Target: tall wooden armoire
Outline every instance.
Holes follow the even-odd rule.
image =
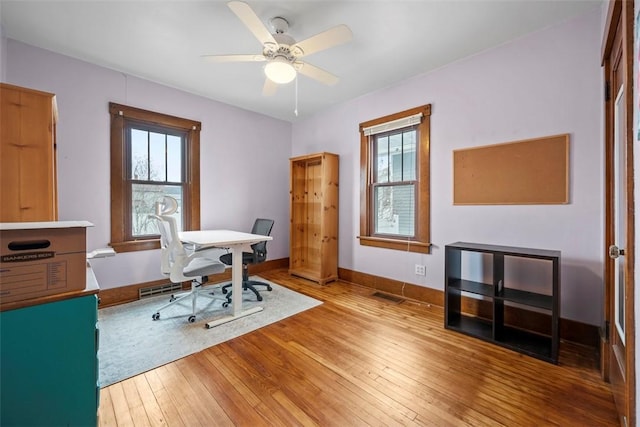
[[[335,154],[323,152],[290,159],[290,250],[289,273],[301,277],[323,284],[338,279],[338,198],[339,176],[339,157]]]
[[[57,220],[56,138],[57,109],[54,94],[0,83],[0,178],[2,185],[0,192],[0,222],[33,222]]]

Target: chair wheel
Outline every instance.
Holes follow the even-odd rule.
[[[172,302],[176,300],[177,298],[173,295],[171,295],[169,302]]]
[[[223,308],[227,308],[229,306],[229,302],[223,302],[222,305]]]
[[[196,319],[196,316],[195,315],[191,315],[190,317],[189,315],[188,322],[190,323],[194,323]]]
[[[267,290],[270,291],[272,291],[272,287],[271,286],[267,286]]]
[[[262,301],[263,300],[262,296],[258,295],[257,297],[257,301]]]
[[[154,321],[159,319],[160,318],[160,314],[161,313],[157,312],[152,315],[152,320],[154,320]]]
[[[228,290],[224,288],[222,288],[222,293],[225,294],[229,291]]]

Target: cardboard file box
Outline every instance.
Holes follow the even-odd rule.
[[[85,221],[58,221],[52,222],[17,223],[0,223],[0,304],[24,300],[84,289],[86,285],[86,227],[93,225]]]

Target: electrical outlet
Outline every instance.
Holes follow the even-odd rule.
[[[425,276],[426,274],[426,267],[425,265],[415,264],[415,274],[418,275]]]

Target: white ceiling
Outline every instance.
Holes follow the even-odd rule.
[[[200,55],[213,54],[261,53],[262,46],[223,1],[179,1],[18,0],[0,0],[1,24],[6,37],[236,106],[288,121],[295,121],[295,82],[280,87],[274,96],[266,97],[261,94],[264,81],[263,63],[209,63],[202,60]],[[346,24],[353,32],[352,42],[304,57],[306,61],[338,76],[341,80],[334,86],[325,86],[304,76],[298,78],[298,101],[299,119],[336,104],[397,83],[408,78],[434,69],[599,6],[600,0],[490,0],[393,1],[369,0],[333,1],[319,0],[279,1],[245,0],[267,26],[271,17],[282,16],[290,22],[289,34],[298,42],[338,24]]]

